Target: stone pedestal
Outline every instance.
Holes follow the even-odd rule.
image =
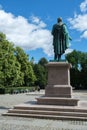
[[[69,63],[65,62],[49,62],[51,63],[47,64],[48,72],[48,84],[45,90],[45,96],[50,97],[64,97],[71,98],[71,92],[72,90],[70,84],[70,70],[69,72],[71,65]]]
[[[70,84],[70,69],[71,65],[69,63],[65,62],[50,62],[47,64],[48,72],[48,83],[45,90],[45,97],[37,98],[37,103],[39,104],[54,105],[61,105],[72,106],[76,106],[78,102],[78,100],[76,99],[72,99],[72,88]]]

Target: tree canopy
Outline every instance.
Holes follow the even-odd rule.
[[[87,89],[87,77],[86,79],[87,75],[87,53],[79,51],[74,50],[73,52],[66,55],[66,58],[68,62],[72,64],[72,68],[71,68],[70,73],[71,75],[70,74],[71,78],[71,85],[77,89]]]
[[[40,86],[40,88],[45,88],[45,87],[47,83],[47,70],[45,65],[49,62],[45,59],[47,58],[45,58],[44,57],[40,59],[37,64],[34,64],[33,68],[37,79],[35,83],[35,84]]]
[[[13,43],[9,42],[6,38],[6,36],[2,33],[0,33],[0,85],[5,86],[17,86],[28,85],[33,84],[36,79],[36,77],[35,77],[33,69],[29,61],[29,58],[28,57],[22,48],[18,47],[15,48]]]

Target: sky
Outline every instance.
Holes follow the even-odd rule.
[[[14,43],[14,46],[18,46],[22,47],[27,54],[29,54],[29,58],[30,60],[33,56],[36,63],[37,62],[43,57],[44,57],[48,60],[52,60],[54,56],[53,47],[52,42],[53,44],[53,36],[51,35],[52,27],[57,21],[58,16],[59,17],[62,17],[64,23],[66,23],[69,33],[72,38],[69,49],[65,51],[67,52],[66,53],[72,52],[74,49],[78,51],[87,52],[87,0],[39,0],[0,0],[0,32],[3,32],[6,36],[9,41]]]

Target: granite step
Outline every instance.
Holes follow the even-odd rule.
[[[22,117],[31,118],[35,118],[48,119],[62,120],[76,120],[81,121],[79,120],[83,121],[87,121],[87,117],[83,117],[71,116],[64,116],[50,115],[46,115],[32,114],[25,114],[21,113],[23,114],[17,113],[6,113],[2,115],[7,116],[13,116]]]
[[[43,105],[58,105],[62,106],[60,105],[65,106],[77,106],[78,105],[78,101],[80,100],[72,98],[67,98],[63,97],[65,98],[61,97],[40,97],[35,99],[37,99],[37,104],[41,105],[45,104]]]
[[[50,115],[54,116],[52,115],[59,116],[66,116],[79,117],[87,117],[87,113],[75,112],[71,112],[57,111],[53,111],[39,110],[27,110],[13,109],[9,109],[8,113],[12,113],[25,114],[32,114],[45,115]]]
[[[86,106],[87,104],[86,104],[82,106],[81,105],[79,106],[62,106],[54,105],[56,106],[52,105],[43,105],[33,104],[25,103],[23,104],[22,104],[14,106],[14,108],[13,109],[9,109],[8,112],[3,114],[5,116],[14,116],[25,117],[40,118],[51,119],[66,120],[82,120],[86,121],[85,120],[87,121],[87,108]]]
[[[70,112],[76,112],[87,113],[87,109],[86,108],[76,107],[70,107],[58,106],[54,106],[56,107],[49,105],[51,106],[47,105],[17,105],[19,106],[14,106],[13,110],[14,109],[27,110],[37,110],[41,111],[39,110],[48,111],[57,111]]]

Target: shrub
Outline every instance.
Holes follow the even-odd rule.
[[[5,94],[5,88],[4,87],[0,87],[0,94]]]

